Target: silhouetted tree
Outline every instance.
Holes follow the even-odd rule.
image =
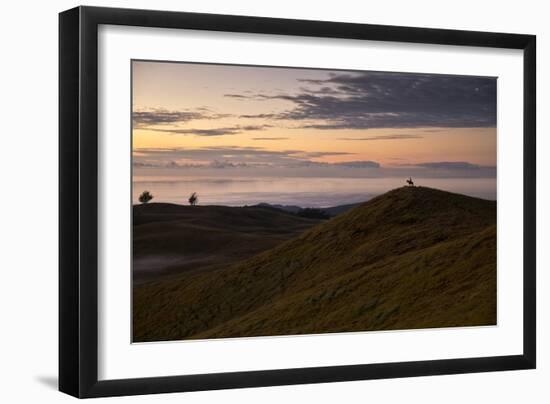
[[[198,197],[196,193],[197,192],[193,192],[189,198],[188,200],[190,205],[194,206],[195,205],[198,203]]]
[[[147,203],[151,200],[153,199],[153,195],[148,191],[143,191],[141,195],[140,195],[138,199],[142,204],[146,204]]]

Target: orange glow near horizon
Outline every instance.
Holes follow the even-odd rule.
[[[496,166],[496,127],[449,127],[432,125],[421,127],[335,128],[319,128],[324,121],[316,116],[311,119],[273,118],[296,107],[289,98],[301,93],[304,87],[313,86],[323,80],[330,83],[331,72],[321,70],[289,69],[172,63],[133,62],[133,112],[152,111],[171,113],[180,112],[191,114],[179,120],[172,117],[133,124],[133,148],[135,152],[145,149],[174,149],[197,150],[215,147],[236,147],[275,152],[302,151],[310,154],[306,160],[323,163],[336,163],[356,161],[375,161],[384,166],[430,162],[465,162],[482,166]],[[326,97],[341,97],[334,90],[325,88]]]

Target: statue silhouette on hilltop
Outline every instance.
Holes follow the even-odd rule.
[[[406,181],[409,186],[413,186],[414,188],[414,183],[411,177],[408,177],[410,178],[406,180]]]

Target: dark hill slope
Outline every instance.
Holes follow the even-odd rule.
[[[292,334],[457,326],[489,325],[496,323],[496,203],[428,188],[410,187],[388,192],[307,231],[300,236],[222,271],[183,277],[170,283],[157,283],[135,289],[134,337],[136,341]],[[138,304],[151,296],[158,296],[146,305]]]
[[[134,280],[138,282],[185,271],[202,271],[228,265],[273,247],[302,233],[320,221],[301,218],[282,211],[277,211],[259,207],[187,206],[163,203],[152,203],[134,206],[133,231]]]

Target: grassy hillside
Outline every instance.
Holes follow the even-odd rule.
[[[145,341],[376,330],[485,325],[496,324],[496,202],[489,201],[422,187],[405,187],[388,192],[330,220],[317,225],[297,237],[222,270],[181,275],[178,279],[144,284],[134,288],[134,341]]]
[[[133,252],[134,282],[140,282],[190,271],[201,271],[210,270],[236,262],[277,245],[302,233],[320,221],[301,218],[282,211],[271,210],[259,207],[189,206],[161,203],[152,203],[134,206],[133,219]]]

